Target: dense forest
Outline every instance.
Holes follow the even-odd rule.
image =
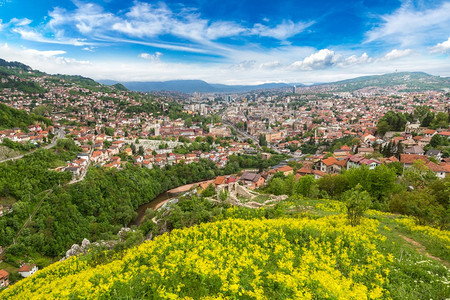
[[[46,126],[52,125],[51,120],[41,116],[32,113],[28,114],[26,111],[20,110],[15,109],[4,104],[0,103],[0,130],[9,129],[16,127],[21,129],[26,132],[28,132],[28,126],[37,123],[43,124]]]
[[[48,170],[71,158],[76,152],[72,141],[66,142],[60,141],[55,151],[40,150],[16,162],[0,165],[0,185],[1,197],[11,197],[19,201],[14,204],[14,212],[5,216],[0,219],[0,245],[5,246],[11,245],[19,229],[48,189],[52,188],[53,192],[46,197],[30,224],[22,231],[15,244],[7,249],[5,261],[15,264],[22,260],[24,254],[49,257],[61,256],[73,243],[78,243],[84,238],[94,240],[115,239],[118,231],[129,223],[136,215],[135,211],[139,205],[149,202],[159,194],[169,189],[185,184],[213,178],[219,175],[235,173],[244,168],[258,168],[278,164],[285,156],[274,156],[268,161],[258,156],[232,156],[225,169],[218,169],[214,162],[206,160],[190,164],[179,164],[162,168],[146,169],[127,164],[122,170],[98,168],[91,168],[83,181],[72,185],[63,185],[72,177],[67,173],[59,173]]]

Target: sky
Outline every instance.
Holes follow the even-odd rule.
[[[213,83],[236,84],[258,84],[272,82],[301,83],[307,84],[334,81],[361,76],[406,71],[422,71],[433,75],[450,76],[450,1],[342,0],[305,1],[301,0],[192,0],[184,1],[54,0],[0,0],[0,58],[10,61],[19,61],[44,72],[87,76],[96,80],[107,79],[121,81],[160,81],[180,79],[198,79]]]

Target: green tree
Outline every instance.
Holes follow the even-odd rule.
[[[370,195],[367,191],[364,190],[362,186],[359,183],[356,187],[346,192],[343,196],[343,200],[346,206],[347,210],[347,216],[350,223],[353,226],[359,225],[362,217],[363,217],[365,211],[370,208],[372,203]]]
[[[264,134],[260,134],[259,137],[259,144],[261,147],[266,146],[267,146],[267,142],[266,137]]]

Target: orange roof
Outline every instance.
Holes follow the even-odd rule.
[[[450,131],[442,131],[444,132],[439,132],[440,135],[446,136],[450,137]]]
[[[226,179],[226,177],[224,176],[219,176],[215,179],[214,184],[216,185],[220,185],[224,183],[225,183]]]
[[[297,171],[297,173],[302,174],[313,174],[314,170],[308,167],[303,167]]]
[[[322,160],[323,163],[328,166],[335,164],[338,164],[338,161],[333,157],[329,157],[327,158]]]
[[[293,171],[293,168],[289,166],[282,166],[281,168],[280,166],[277,170],[277,172],[286,172]]]
[[[431,171],[436,172],[447,172],[447,170],[443,167],[433,162],[429,161],[426,165]]]
[[[340,149],[343,150],[348,151],[352,150],[346,145],[343,145]]]
[[[2,269],[0,271],[0,279],[1,279],[5,278],[9,276],[9,274],[6,270]]]
[[[428,160],[427,156],[423,155],[411,154],[401,154],[400,161],[402,163],[411,164],[415,162],[413,161],[419,160],[423,160],[421,161],[427,162]]]
[[[24,264],[23,266],[19,268],[18,272],[28,272],[32,270],[32,269],[35,265]]]

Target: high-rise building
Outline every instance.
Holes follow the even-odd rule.
[[[294,84],[293,89],[292,93],[293,92],[294,95],[296,92],[296,86]]]

